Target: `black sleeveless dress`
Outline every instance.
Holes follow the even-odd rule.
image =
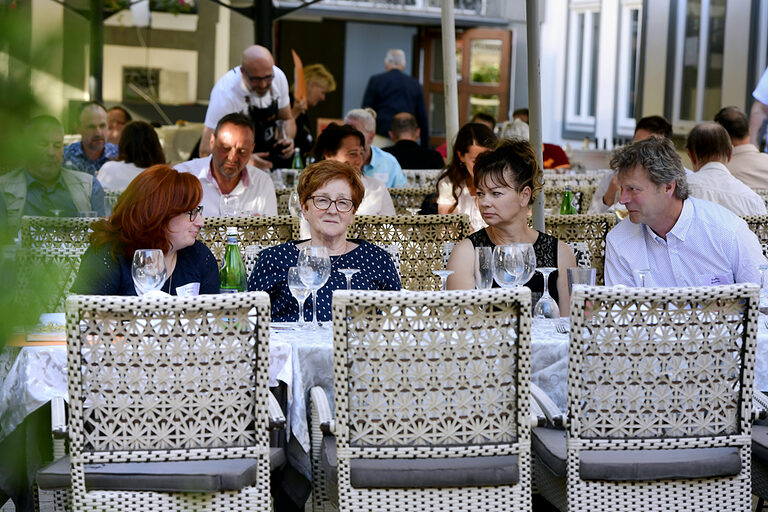
[[[548,234],[542,232],[538,232],[538,236],[533,245],[534,251],[536,258],[536,267],[557,267],[558,253],[558,240],[554,237]],[[532,305],[535,305],[543,293],[543,275],[537,271],[533,276],[524,286],[528,287],[532,293]],[[474,247],[496,247],[489,237],[485,229],[482,229],[468,236]],[[548,286],[549,292],[555,301],[559,303],[559,294],[557,288],[557,280],[559,271],[554,271],[549,275]],[[495,280],[492,287],[499,287]]]

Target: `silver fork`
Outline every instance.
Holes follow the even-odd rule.
[[[569,329],[567,325],[563,322],[558,321],[555,323],[556,331],[559,333],[565,334],[569,332]]]

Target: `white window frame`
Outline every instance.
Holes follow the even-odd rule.
[[[593,91],[597,87],[597,83],[592,83],[592,66],[599,65],[599,55],[597,61],[593,62],[593,43],[592,38],[594,15],[600,13],[600,1],[590,0],[571,0],[569,5],[568,22],[569,26],[568,31],[567,62],[565,125],[566,130],[576,132],[594,132],[596,124],[596,117],[587,113],[577,114],[576,105],[588,105]],[[581,62],[577,64],[578,32],[578,18],[580,14],[584,14],[584,30],[582,34],[582,47]],[[577,76],[578,69],[582,71],[581,76]],[[577,90],[581,91],[577,99]],[[575,85],[580,82],[580,89]]]
[[[700,122],[704,121],[703,116],[704,95],[709,47],[710,0],[701,0],[700,23],[699,27],[697,67],[695,119],[681,119],[680,114],[681,106],[683,59],[685,37],[686,13],[688,0],[682,0],[677,3],[675,53],[672,110],[672,123],[676,133],[686,133]]]
[[[617,57],[618,61],[617,66],[618,71],[616,99],[616,134],[623,136],[633,136],[636,122],[634,117],[629,115],[629,111],[627,107],[631,87],[630,80],[632,67],[634,67],[636,81],[634,93],[638,93],[640,56],[639,51],[634,62],[632,61],[631,14],[634,10],[638,10],[637,48],[641,46],[643,5],[642,0],[622,0],[620,12],[619,31],[619,49]]]

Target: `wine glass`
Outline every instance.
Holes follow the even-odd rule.
[[[421,208],[419,207],[406,207],[406,210],[412,215],[418,215],[421,210]]]
[[[442,269],[444,270],[433,270],[432,273],[440,277],[441,281],[441,289],[446,291],[447,287],[447,277],[453,274],[455,272],[452,270]]]
[[[359,269],[340,269],[339,272],[345,275],[347,286],[347,290],[351,290],[351,282],[353,275],[359,272]]]
[[[486,289],[492,287],[493,279],[493,247],[476,247],[474,251],[474,278],[476,289]]]
[[[543,288],[543,293],[541,297],[534,307],[534,318],[556,319],[560,317],[559,307],[554,299],[550,294],[548,285],[549,275],[558,269],[555,267],[542,267],[535,270],[542,272],[544,281]]]
[[[331,265],[330,258],[326,247],[322,246],[308,246],[303,248],[299,251],[298,264],[299,272],[301,280],[312,292],[312,315],[313,327],[316,326],[314,322],[317,318],[316,302],[317,292],[327,281],[330,275]]]
[[[167,271],[163,252],[159,249],[137,249],[134,254],[131,273],[136,291],[138,295],[143,295],[152,291],[159,290],[163,285],[167,276]]]
[[[516,286],[525,272],[523,259],[518,246],[514,245],[500,245],[493,248],[493,276],[498,285],[506,288]]]
[[[651,269],[637,269],[633,271],[635,280],[636,287],[647,287],[649,278],[651,274]]]
[[[768,269],[768,264],[762,264],[757,267],[760,272],[760,282],[759,307],[759,311],[764,314],[768,314],[768,275],[766,272]]]
[[[516,286],[522,286],[529,281],[536,271],[536,256],[532,243],[517,243],[513,245],[518,246],[522,258],[523,272]]]
[[[295,217],[302,218],[302,214],[300,200],[296,189],[293,189],[289,196],[288,207],[291,215]]]
[[[290,292],[297,301],[299,310],[298,327],[302,328],[306,325],[304,315],[304,305],[310,294],[310,290],[303,282],[300,277],[299,268],[294,266],[288,269],[287,282]]]
[[[235,217],[239,215],[240,209],[240,202],[237,196],[226,195],[222,195],[220,198],[219,203],[221,215],[224,217]]]

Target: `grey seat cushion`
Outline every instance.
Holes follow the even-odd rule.
[[[741,470],[741,461],[738,449],[734,447],[655,450],[605,450],[585,451],[580,454],[580,477],[584,480],[631,481],[658,480],[684,478],[707,478],[737,475]],[[566,477],[566,434],[564,430],[545,428],[533,428],[532,433],[532,450],[550,471],[559,477]]]
[[[218,460],[130,463],[85,464],[85,484],[87,489],[171,492],[212,492],[241,489],[255,484],[257,479],[257,459],[224,459]],[[70,464],[69,455],[58,460],[38,471],[37,478],[39,487],[43,489],[58,489],[70,487]],[[270,448],[270,463],[273,468],[285,465],[285,454],[283,448]]]
[[[477,486],[515,485],[519,480],[518,455],[501,456],[429,459],[351,459],[350,464],[350,478],[352,487],[359,488],[435,488]],[[322,462],[328,474],[337,474],[337,462],[335,436],[325,436],[323,440]]]
[[[752,429],[752,457],[768,465],[768,426],[764,425],[759,425],[755,424]]]

